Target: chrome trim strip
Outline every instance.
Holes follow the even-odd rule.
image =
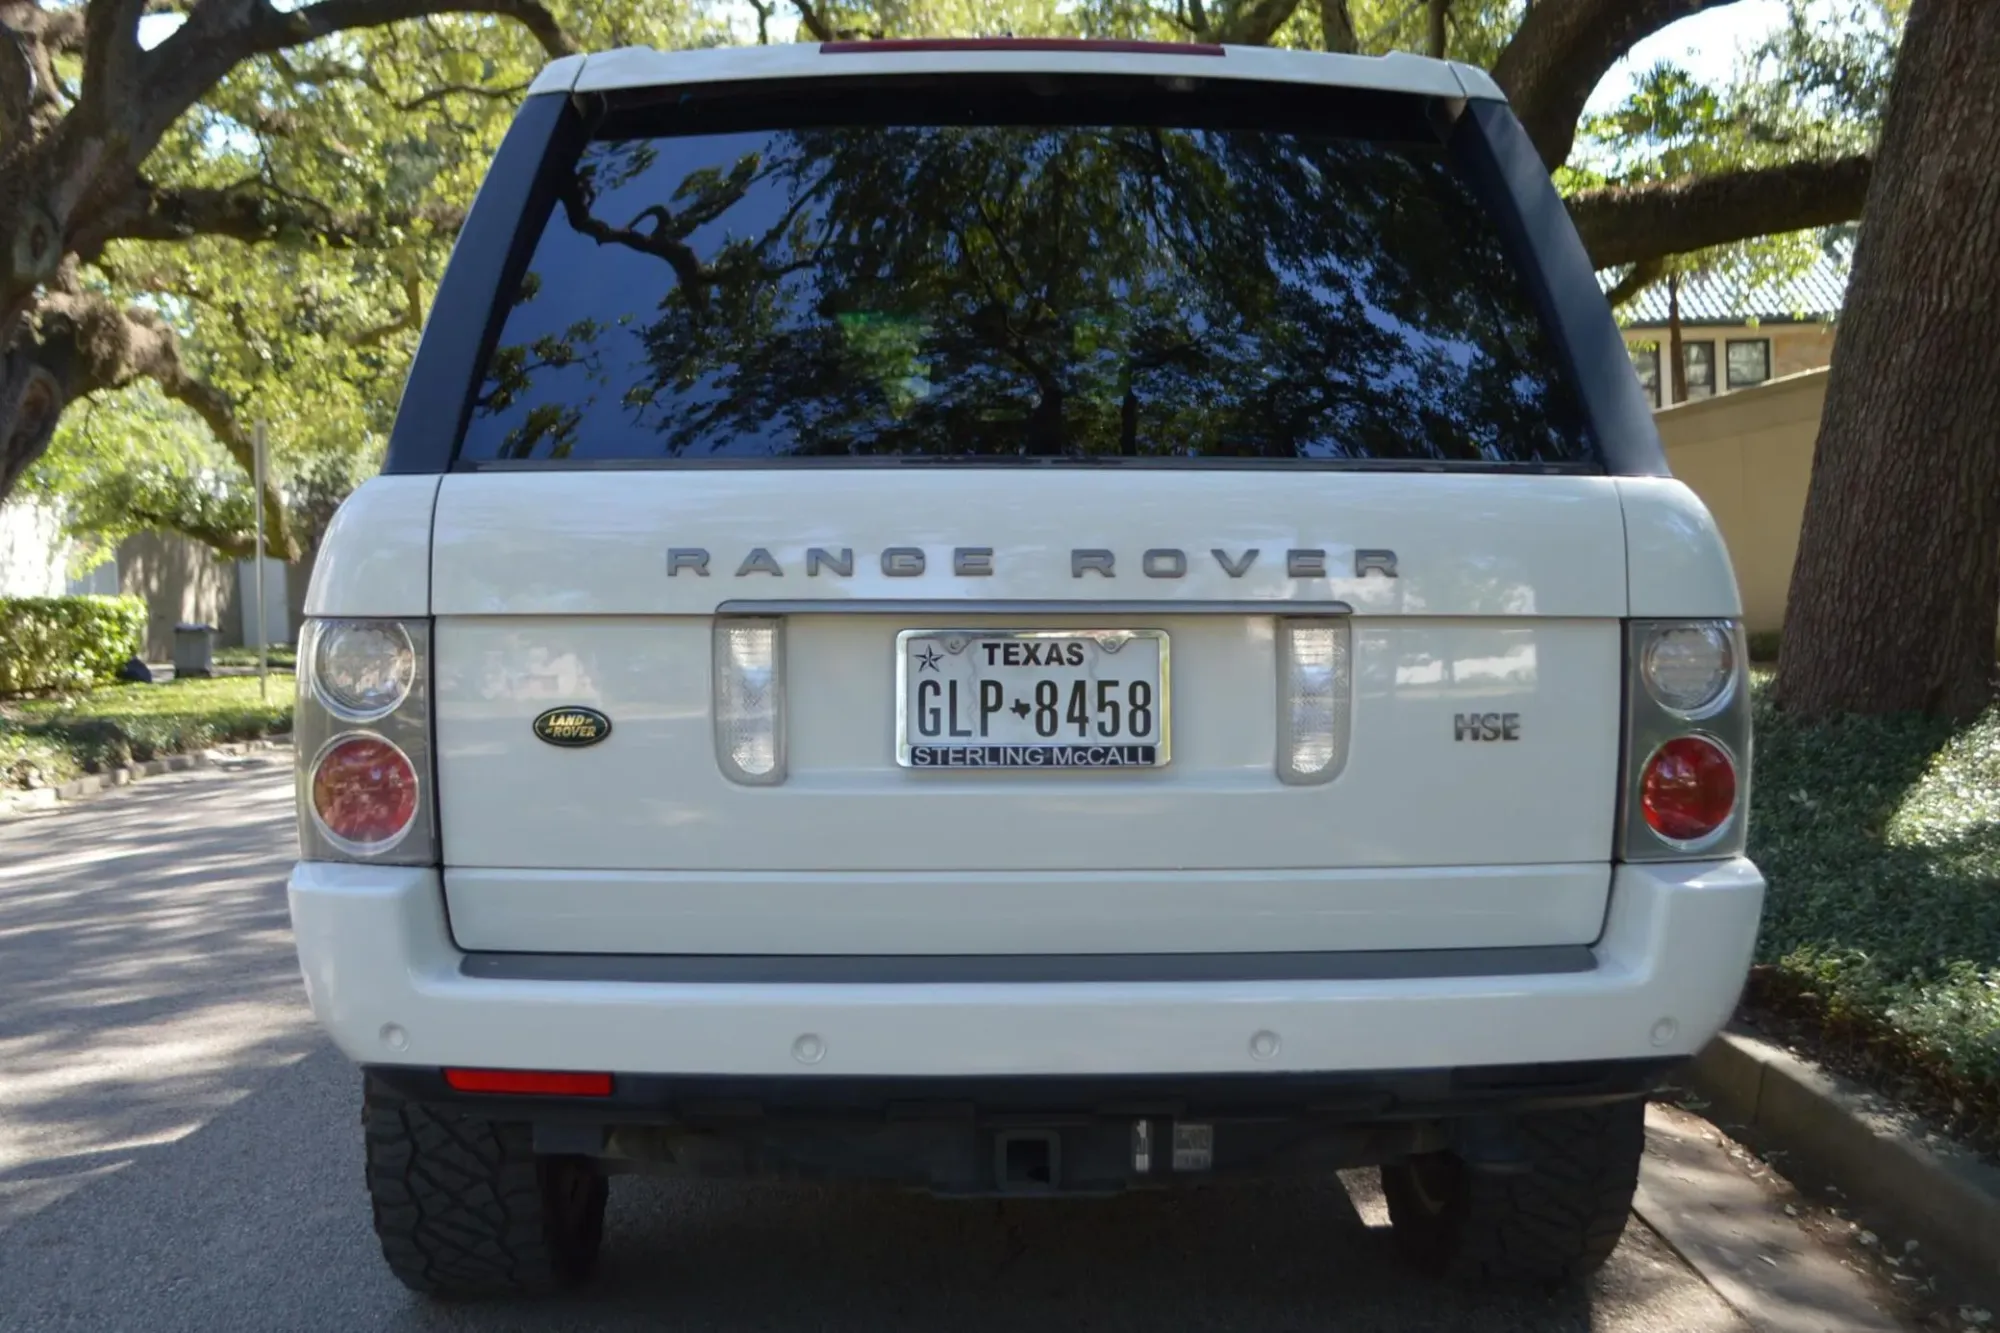
[[[473,952],[462,956],[460,974],[474,980],[683,984],[1017,984],[1273,981],[1361,981],[1572,974],[1594,971],[1597,959],[1589,946],[1580,945],[1387,951],[1183,954],[977,955],[659,955]]]
[[[1249,615],[1327,617],[1352,615],[1353,607],[1341,601],[1115,599],[830,599],[730,599],[717,604],[716,615],[763,616],[825,614],[910,615]]]

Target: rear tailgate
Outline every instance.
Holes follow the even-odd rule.
[[[796,469],[451,475],[440,488],[433,541],[439,791],[453,931],[467,947],[635,952],[925,952],[1431,948],[1589,942],[1603,920],[1615,802],[1625,578],[1619,502],[1609,478],[1390,474]],[[1154,628],[1171,642],[1171,761],[1159,769],[1064,772],[933,772],[896,763],[896,635],[928,628]],[[763,601],[785,610],[788,778],[776,787],[744,787],[723,776],[713,744],[712,622],[718,605]],[[1313,614],[1332,601],[1353,607],[1351,738],[1344,770],[1325,786],[1283,786],[1273,768],[1279,719],[1273,613]],[[567,704],[598,708],[614,722],[609,738],[585,749],[545,745],[530,726],[542,711]],[[1158,549],[1184,553],[1185,576],[1146,578],[1140,557]],[[853,575],[805,572],[812,547],[852,555]],[[885,575],[883,551],[921,548],[923,575]],[[1396,573],[1353,576],[1355,550],[1394,552]],[[991,548],[991,575],[954,575],[957,548]],[[705,551],[710,574],[668,573],[671,549]],[[1322,552],[1329,578],[1292,577],[1292,552]],[[1112,576],[1071,567],[1077,549],[1114,553]]]

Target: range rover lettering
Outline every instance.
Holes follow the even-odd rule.
[[[532,85],[464,225],[412,367],[383,468],[332,521],[308,596],[297,718],[301,857],[289,884],[298,949],[315,1015],[360,1070],[368,1188],[387,1265],[410,1287],[454,1298],[549,1291],[582,1280],[599,1250],[609,1182],[622,1175],[861,1177],[952,1196],[1099,1194],[1379,1167],[1397,1245],[1423,1271],[1541,1283],[1588,1273],[1617,1243],[1638,1175],[1645,1095],[1724,1023],[1745,976],[1765,885],[1743,854],[1751,738],[1737,586],[1710,515],[1672,476],[1588,260],[1522,128],[1486,75],[1449,62],[1198,46],[984,41],[617,52],[557,60]]]

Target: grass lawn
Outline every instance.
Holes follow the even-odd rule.
[[[214,649],[213,660],[215,665],[236,668],[254,668],[259,664],[256,649],[249,647],[227,647]],[[267,647],[267,657],[272,670],[294,670],[296,662],[296,650],[292,645],[274,644]]]
[[[150,685],[112,685],[69,696],[0,702],[0,789],[52,785],[84,773],[101,771],[163,755],[200,750],[219,743],[251,739],[290,731],[293,703],[292,677],[273,675],[268,703],[261,701],[255,676],[189,680]]]
[[[1772,882],[1750,995],[1754,1008],[1793,1022],[1837,1063],[1936,1113],[1988,1152],[2000,1150],[2000,704],[1964,728],[1911,716],[1846,719],[1813,727],[1793,723],[1760,702],[1757,719],[1750,853]]]

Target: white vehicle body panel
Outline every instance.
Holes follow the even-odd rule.
[[[309,994],[317,1018],[356,1062],[727,1075],[863,1076],[1088,1075],[1430,1069],[1689,1055],[1707,1043],[1734,1007],[1756,932],[1764,881],[1748,861],[1618,866],[1609,917],[1589,971],[1543,975],[1321,981],[909,984],[720,984],[476,979],[464,975],[448,929],[435,870],[303,862],[290,880],[290,904]]]
[[[1671,478],[1622,477],[1616,482],[1625,519],[1629,581],[1630,615],[1636,618],[1704,617],[1741,618],[1740,594],[1725,542],[1711,514],[1687,485]]]
[[[745,599],[1147,600],[1168,611],[1175,600],[1269,601],[1274,612],[1309,614],[1329,601],[1344,602],[1359,616],[1616,618],[1627,614],[1624,527],[1616,481],[1606,477],[1336,471],[1311,469],[843,468],[803,467],[582,471],[551,469],[451,474],[439,491],[433,551],[435,616],[711,616],[721,602]],[[883,571],[881,552],[894,546],[923,548],[927,564],[921,577],[892,577]],[[1145,577],[1142,554],[1156,548],[1183,550],[1188,570],[1181,578]],[[952,575],[952,552],[960,548],[993,548],[993,573],[972,578]],[[853,576],[805,572],[810,548],[855,552]],[[1071,552],[1103,548],[1116,555],[1113,577],[1073,576]],[[1290,578],[1284,557],[1292,549],[1324,551],[1329,578]],[[1356,550],[1394,550],[1398,576],[1353,576]],[[672,548],[706,549],[711,575],[667,572]],[[736,573],[758,547],[769,552],[783,574]],[[1231,577],[1213,551],[1235,561],[1259,553],[1242,577]]]
[[[304,603],[304,613],[309,616],[421,617],[430,614],[430,543],[433,509],[441,478],[433,476],[377,476],[359,486],[338,509],[322,541]]]
[[[434,536],[435,716],[446,891],[454,922],[484,947],[648,952],[757,951],[754,903],[794,921],[785,949],[937,952],[1078,951],[1107,947],[1107,923],[1143,914],[1148,948],[1198,951],[1229,935],[1256,949],[1471,947],[1496,935],[1531,944],[1588,942],[1603,920],[1616,806],[1624,586],[1618,494],[1607,478],[1271,471],[753,468],[614,472],[504,471],[445,478]],[[1161,629],[1173,644],[1173,762],[1159,770],[1047,773],[909,771],[895,763],[895,635],[919,629]],[[711,619],[720,604],[749,606],[785,601],[788,779],[770,788],[732,784],[712,759]],[[1353,606],[1350,736],[1344,771],[1324,786],[1286,787],[1273,772],[1279,703],[1273,611],[1312,614],[1335,602]],[[980,875],[1059,871],[1069,907],[993,933],[966,907]],[[611,738],[582,750],[540,744],[529,725],[544,709],[581,704],[613,718]],[[1491,712],[1519,718],[1518,740],[1481,744],[1458,735],[1457,717]],[[765,897],[728,878],[745,872],[841,873]],[[925,551],[925,575],[893,578],[879,557],[893,547]],[[1194,872],[1303,871],[1230,891]],[[852,554],[852,576],[806,572],[811,547]],[[1183,550],[1184,577],[1146,578],[1142,554]],[[1394,550],[1397,574],[1355,576],[1356,550]],[[991,548],[991,575],[952,574],[958,547]],[[1288,552],[1322,551],[1332,578],[1293,578]],[[666,881],[582,875],[557,885],[536,871],[674,872]],[[1072,569],[1077,547],[1112,551],[1113,576]],[[711,573],[668,572],[673,549],[706,551]],[[826,929],[808,932],[791,910],[810,897]],[[759,549],[784,573],[738,573]],[[1410,876],[1409,871],[1473,866],[1500,873]],[[1148,883],[1147,872],[1187,876],[1177,889]],[[994,611],[1010,601],[1043,604],[1032,613]],[[1539,885],[1509,870],[1541,866]]]
[[[1240,79],[1311,84],[1455,98],[1502,100],[1504,95],[1485,70],[1401,52],[1375,57],[1300,52],[1264,47],[1225,47],[1223,56],[1085,47],[1059,49],[994,46],[969,49],[913,49],[884,45],[879,51],[824,53],[817,42],[672,51],[633,47],[552,61],[531,85],[530,94],[604,92],[621,89],[741,81],[890,75],[1031,73]]]

